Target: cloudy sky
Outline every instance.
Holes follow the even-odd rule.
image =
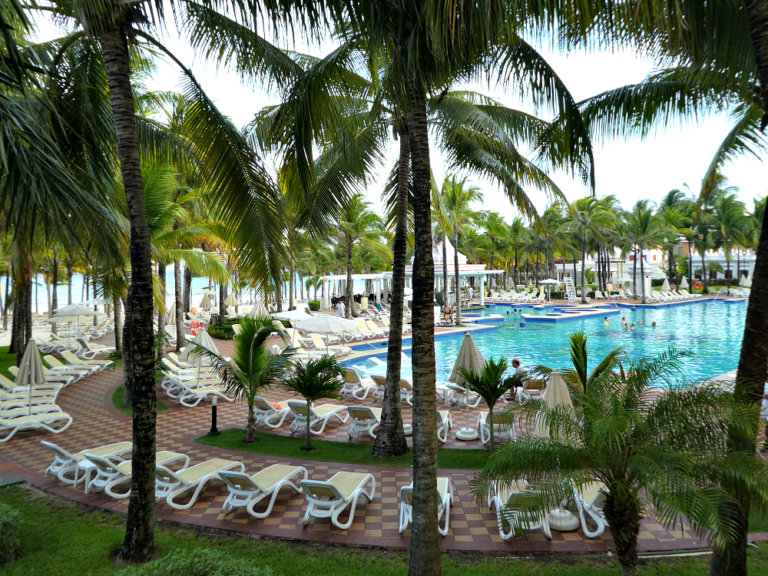
[[[706,118],[676,123],[659,130],[651,138],[641,141],[633,139],[610,142],[600,145],[595,149],[596,191],[598,196],[615,194],[625,208],[629,208],[638,200],[647,198],[657,202],[669,190],[687,185],[696,192],[712,156],[729,129],[728,117],[712,115]],[[641,81],[653,68],[653,63],[628,52],[612,53],[599,52],[581,53],[564,53],[543,49],[545,56],[578,100],[624,85]],[[279,94],[265,92],[257,87],[242,84],[235,73],[196,56],[183,42],[168,36],[166,44],[191,68],[204,88],[222,111],[239,126],[246,124],[261,107],[279,102]],[[727,165],[724,171],[730,185],[738,187],[740,198],[751,208],[753,198],[765,195],[768,164],[751,156]],[[484,201],[477,209],[490,207],[510,219],[517,213],[502,192],[490,182],[474,180],[484,193]],[[175,90],[179,85],[180,73],[170,65],[160,63],[155,78],[149,83],[152,89]],[[589,194],[589,189],[566,174],[554,174],[554,179],[570,201]],[[496,86],[471,86],[509,106],[526,107]],[[371,181],[364,192],[375,210],[380,208],[381,181]],[[309,46],[300,39],[298,45],[289,48],[321,55],[329,46]],[[46,40],[56,33],[49,22],[39,20],[39,37]],[[538,208],[543,209],[549,200],[537,190],[530,190],[529,194]],[[433,168],[437,178],[442,179],[444,172],[438,153],[432,152]],[[380,172],[385,175],[396,158],[396,146],[393,142],[388,166]]]

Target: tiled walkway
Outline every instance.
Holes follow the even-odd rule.
[[[409,546],[409,530],[402,537],[398,533],[398,490],[412,480],[409,469],[385,467],[362,468],[358,466],[308,462],[217,449],[195,443],[193,439],[206,433],[210,426],[210,406],[204,403],[195,408],[183,408],[159,391],[160,398],[172,409],[158,415],[157,448],[187,453],[193,464],[214,457],[241,460],[250,474],[275,462],[302,464],[307,468],[310,478],[326,479],[339,470],[372,472],[376,480],[375,501],[361,506],[350,530],[338,530],[327,520],[316,520],[307,527],[302,526],[305,503],[303,496],[287,490],[280,494],[271,516],[264,520],[254,519],[243,511],[227,514],[220,511],[227,492],[223,484],[214,484],[201,494],[197,504],[188,511],[175,511],[163,503],[157,505],[158,518],[184,524],[290,539],[401,549]],[[111,396],[123,378],[119,370],[92,376],[65,389],[60,396],[60,405],[75,418],[72,426],[61,435],[27,432],[0,446],[0,481],[18,477],[44,490],[96,507],[125,513],[128,501],[115,501],[102,494],[83,494],[82,487],[75,489],[43,474],[52,457],[39,443],[46,438],[73,452],[88,447],[131,438],[131,422],[112,406]],[[471,495],[469,483],[475,473],[465,470],[440,470],[439,475],[449,475],[454,482],[455,498],[451,513],[449,534],[441,540],[442,549],[522,553],[543,552],[603,553],[613,547],[608,533],[594,540],[587,539],[581,532],[554,532],[551,543],[539,533],[525,533],[506,543],[498,535],[495,514]],[[640,537],[640,551],[664,551],[702,548],[706,544],[692,533],[666,529],[652,517],[643,522]],[[219,403],[219,428],[245,427],[246,407],[242,404]],[[346,442],[349,424],[331,423],[322,438]],[[454,430],[445,447],[468,447],[452,438],[457,428],[462,427],[465,418],[463,409],[453,408]],[[272,391],[266,396],[277,401],[291,396],[282,391]],[[289,435],[288,420],[278,434]],[[478,417],[476,408],[469,417],[473,425]],[[407,404],[403,420],[411,421]],[[221,346],[224,353],[230,342]]]

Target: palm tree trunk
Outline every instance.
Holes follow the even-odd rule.
[[[291,261],[289,269],[289,294],[288,298],[289,302],[289,310],[295,309],[295,272],[293,264],[293,261]]]
[[[17,365],[21,360],[26,344],[32,337],[32,291],[33,273],[31,255],[32,249],[27,234],[23,232],[18,232],[12,247],[14,261],[13,270],[14,291],[13,306],[13,319],[11,331],[11,340],[9,352],[17,354]]]
[[[347,276],[345,294],[345,318],[350,319],[357,315],[353,313],[354,302],[353,297],[352,261],[352,251],[353,245],[351,239],[347,238]]]
[[[140,164],[140,151],[137,136],[127,43],[122,22],[107,22],[99,33],[116,131],[119,157],[131,224],[130,258],[131,262],[131,283],[128,294],[130,315],[126,324],[130,326],[130,340],[131,372],[128,377],[133,386],[133,436],[131,493],[124,541],[118,557],[121,562],[135,563],[148,560],[154,554],[155,482],[156,397],[154,368],[152,317],[153,311],[151,253],[151,244],[143,197],[143,185]]]
[[[677,272],[675,259],[674,252],[674,247],[669,250],[669,272],[668,276],[670,277],[670,281],[675,283],[676,286],[678,284],[677,279]]]
[[[400,391],[403,315],[404,289],[407,244],[408,192],[410,173],[410,141],[405,122],[398,124],[400,146],[398,166],[397,215],[393,248],[392,295],[390,310],[390,329],[388,337],[386,385],[382,405],[382,412],[377,437],[372,448],[372,454],[381,457],[391,457],[406,453],[408,448],[403,428]]]
[[[448,307],[448,283],[449,281],[448,276],[447,253],[447,237],[444,232],[443,237],[442,247],[443,253],[443,305]]]
[[[162,296],[162,302],[163,308],[158,307],[158,317],[157,321],[158,329],[158,333],[162,339],[163,343],[158,346],[157,351],[157,360],[160,361],[165,357],[166,348],[165,343],[166,334],[165,330],[166,322],[166,312],[164,311],[166,296],[166,282],[167,268],[164,263],[158,263],[158,275],[160,283],[160,289]]]
[[[638,294],[637,285],[637,262],[638,256],[636,247],[633,246],[633,252],[634,256],[633,263],[633,296],[635,300]]]
[[[731,275],[730,272],[731,269],[730,264],[730,254],[726,254],[726,281],[727,295],[730,296]]]
[[[646,284],[644,276],[644,245],[641,241],[640,248],[640,265],[641,275],[642,297],[642,303],[645,304],[646,302]]]
[[[70,305],[72,304],[72,286],[73,270],[72,263],[71,259],[68,259],[66,267],[67,282],[68,288],[68,300],[67,304]]]
[[[415,250],[413,270],[413,341],[412,354],[413,376],[413,483],[414,487],[412,532],[409,571],[410,576],[441,575],[441,560],[437,519],[437,461],[436,384],[433,305],[434,301],[434,267],[432,253],[431,209],[430,205],[431,175],[425,97],[423,89],[413,91],[413,110],[410,122],[413,191],[414,195]]]
[[[454,273],[455,278],[456,304],[456,325],[461,325],[461,302],[460,297],[461,293],[460,288],[460,281],[458,251],[458,229],[454,224],[454,264],[455,268]]]
[[[311,402],[307,400],[306,409],[305,437],[305,442],[304,451],[312,451],[311,442],[311,432],[310,427],[311,417],[310,410],[311,406]]]
[[[701,253],[702,272],[702,276],[701,281],[704,287],[704,289],[707,289],[708,283],[706,279],[706,275],[705,254],[705,250],[702,250]]]
[[[133,403],[133,381],[131,377],[132,371],[132,357],[130,352],[131,348],[131,329],[130,324],[127,320],[132,317],[130,306],[130,301],[127,295],[123,300],[126,321],[123,328],[123,372],[124,394],[124,407],[132,407]],[[130,285],[128,291],[130,293]]]
[[[219,286],[219,324],[223,325],[225,323],[226,313],[226,307],[225,300],[227,296],[226,282],[222,281]]]
[[[121,351],[123,350],[123,344],[122,333],[123,327],[122,316],[120,308],[120,300],[118,296],[114,294],[113,299],[113,304],[115,328],[114,334],[115,338],[115,346],[116,350]]]
[[[631,491],[622,491],[622,496],[616,498],[611,494],[607,498],[604,510],[612,535],[617,557],[621,566],[622,576],[635,576],[637,572],[637,561],[638,549],[637,544],[640,527],[640,504],[638,496]]]
[[[184,271],[184,283],[183,306],[183,312],[186,313],[190,311],[191,301],[191,296],[192,272],[187,265]]]
[[[185,333],[183,319],[184,310],[183,308],[184,304],[182,298],[181,273],[181,262],[177,260],[174,264],[174,289],[175,311],[176,337],[176,350],[179,351],[185,346]]]
[[[253,402],[249,401],[248,404],[248,412],[247,421],[246,436],[244,442],[247,443],[251,443],[257,440],[256,433],[256,420]]]
[[[584,230],[582,234],[581,267],[581,303],[586,305],[586,293],[585,270],[586,246],[586,230]]]
[[[10,266],[8,273],[5,277],[5,300],[2,311],[3,317],[3,330],[8,330],[8,311],[10,304],[10,279],[12,275],[12,269]]]
[[[50,314],[54,314],[58,308],[58,301],[57,290],[59,278],[58,271],[58,262],[56,249],[54,248],[53,252],[52,267],[52,286],[51,305],[49,310]],[[56,334],[57,325],[52,323],[51,332]]]

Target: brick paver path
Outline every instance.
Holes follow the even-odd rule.
[[[307,468],[310,478],[326,479],[339,470],[371,472],[376,478],[375,501],[359,506],[352,528],[340,531],[327,520],[316,520],[303,528],[302,520],[306,504],[303,496],[287,489],[280,494],[270,517],[261,521],[243,511],[225,514],[220,509],[227,493],[225,485],[216,483],[204,490],[195,506],[186,511],[175,511],[164,503],[157,503],[158,518],[188,525],[291,539],[400,549],[409,547],[410,531],[398,535],[398,488],[411,482],[410,470],[383,466],[366,468],[352,465],[306,462],[295,459],[269,457],[209,447],[195,443],[193,439],[206,433],[210,426],[210,405],[206,402],[194,408],[184,408],[164,394],[158,386],[159,398],[172,409],[158,415],[157,450],[172,450],[188,454],[193,464],[215,457],[243,461],[249,474],[277,462],[299,464]],[[0,447],[0,481],[18,477],[42,489],[88,505],[122,513],[127,510],[127,501],[115,501],[102,494],[84,494],[82,489],[64,485],[43,473],[53,457],[40,444],[40,440],[49,440],[73,452],[90,446],[131,439],[131,421],[112,407],[111,396],[123,379],[118,369],[91,376],[65,389],[58,398],[62,408],[73,416],[74,422],[68,430],[58,435],[35,432],[21,433]],[[596,539],[587,539],[582,532],[552,532],[552,541],[547,541],[540,532],[525,533],[505,543],[498,534],[495,514],[470,493],[470,481],[475,472],[464,470],[440,470],[439,475],[450,475],[456,490],[450,518],[450,532],[441,541],[442,549],[522,553],[543,552],[604,553],[613,547],[608,533]],[[641,551],[664,551],[700,548],[706,545],[691,532],[667,529],[651,517],[643,522],[639,542]],[[221,402],[219,406],[219,428],[245,427],[246,405]],[[453,437],[465,420],[464,410],[454,406],[451,410],[455,426],[445,447],[468,447]],[[322,438],[347,442],[348,425],[331,422]],[[274,400],[290,398],[285,392],[271,391],[265,395]],[[273,433],[289,435],[289,417],[283,428]],[[405,404],[404,421],[410,422],[410,408]],[[471,411],[470,422],[475,424],[479,408]],[[225,354],[232,344],[217,342]],[[480,447],[477,440],[471,447]]]

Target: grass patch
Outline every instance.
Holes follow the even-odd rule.
[[[768,532],[768,510],[761,509],[756,506],[752,506],[749,518],[749,524],[748,528],[749,532]]]
[[[262,432],[257,434],[258,441],[248,444],[244,443],[245,431],[241,429],[229,429],[214,437],[203,436],[195,440],[200,443],[225,449],[265,455],[286,457],[312,461],[332,462],[370,466],[388,466],[408,468],[412,465],[412,453],[388,459],[381,459],[371,454],[371,445],[329,441],[312,438],[313,451],[307,452],[301,449],[304,445],[304,437],[300,435],[288,437]],[[445,469],[478,469],[485,465],[488,457],[488,450],[438,449],[438,467]]]
[[[132,417],[132,407],[124,405],[124,395],[125,391],[123,385],[120,385],[115,391],[112,397],[112,402],[116,409],[129,418]],[[170,409],[161,400],[157,400],[157,413],[161,413]]]
[[[14,352],[13,354],[9,352],[9,346],[2,346],[0,349],[0,372],[5,375],[9,375],[7,371],[10,366],[16,366],[17,356]]]
[[[40,497],[20,487],[0,488],[0,501],[18,510],[22,516],[20,535],[22,543],[21,558],[2,567],[4,576],[67,576],[74,574],[131,576],[137,572],[136,567],[116,568],[108,558],[121,545],[124,534],[124,519],[118,515],[91,511],[56,500]],[[407,552],[367,551],[338,547],[327,547],[304,542],[293,544],[243,538],[209,538],[190,531],[172,531],[156,528],[156,543],[164,556],[173,553],[189,554],[198,549],[212,550],[235,560],[245,560],[256,566],[269,566],[275,576],[305,576],[309,574],[333,574],[337,576],[398,576],[407,572]],[[443,555],[443,573],[447,576],[520,576],[533,573],[542,576],[614,576],[620,572],[616,559],[587,559],[576,557],[557,559],[486,558],[479,554],[474,557],[463,557],[461,563]],[[641,564],[639,571],[640,576],[697,576],[708,573],[708,558],[655,561]],[[748,565],[751,574],[768,573],[768,545],[760,544],[757,549],[750,549]]]

